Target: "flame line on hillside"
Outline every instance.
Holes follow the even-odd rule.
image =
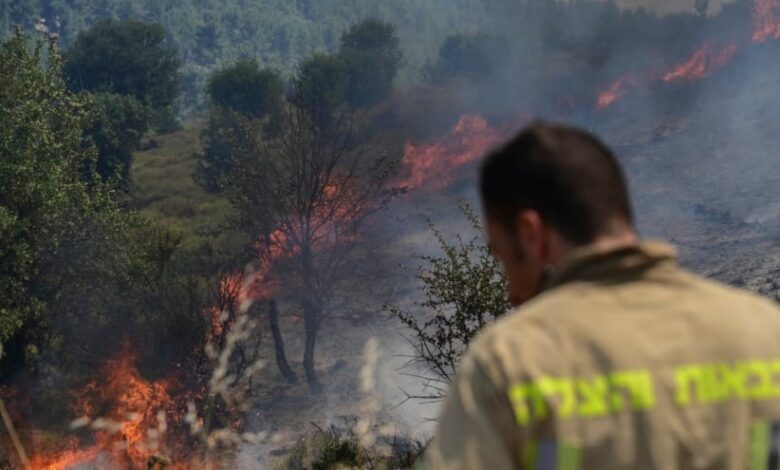
[[[717,47],[711,44],[706,43],[696,48],[686,60],[671,68],[665,72],[656,74],[646,81],[662,80],[666,82],[681,80],[695,81],[707,77],[714,69],[722,67],[730,63],[740,49],[751,43],[762,43],[767,41],[780,39],[780,0],[755,0],[752,9],[752,17],[753,29],[749,36],[741,40],[735,40],[731,43]],[[597,93],[596,104],[596,109],[606,109],[628,94],[630,90],[639,84],[630,76],[625,76],[617,79],[605,86]]]

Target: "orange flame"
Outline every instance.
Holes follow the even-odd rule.
[[[669,82],[679,80],[687,80],[692,81],[704,78],[710,74],[714,68],[725,66],[732,60],[739,48],[745,46],[746,40],[742,40],[716,49],[709,45],[702,46],[695,50],[688,59],[660,76],[663,81]],[[749,38],[753,43],[758,43],[780,39],[780,0],[755,0],[752,10],[752,33]],[[626,79],[621,79],[612,83],[599,93],[596,105],[599,109],[609,107],[626,94]],[[657,75],[651,79],[658,79]]]
[[[165,450],[167,417],[177,420],[175,403],[168,390],[174,381],[165,379],[152,382],[143,379],[135,365],[136,357],[127,344],[118,357],[107,361],[100,374],[101,380],[91,382],[76,394],[74,411],[83,417],[84,425],[90,424],[94,434],[94,445],[82,446],[78,439],[72,438],[67,441],[66,449],[49,455],[45,454],[34,455],[31,459],[31,469],[36,470],[65,470],[77,464],[95,464],[96,460],[104,455],[112,460],[112,467],[120,469],[146,468],[150,459]],[[189,462],[186,466],[175,466],[167,468],[194,468]],[[104,415],[97,419],[96,414]]]
[[[230,283],[234,286],[239,284],[236,304],[240,305],[246,301],[258,301],[272,298],[280,288],[278,281],[273,275],[273,270],[281,262],[287,261],[301,253],[304,243],[311,243],[311,247],[315,252],[338,246],[341,243],[355,240],[359,235],[349,230],[350,224],[362,216],[370,201],[362,201],[353,188],[332,183],[323,188],[322,198],[314,206],[310,216],[300,220],[291,219],[255,244],[259,254],[259,269],[242,277],[237,275],[231,278]],[[214,314],[219,316],[219,311]]]
[[[598,94],[597,103],[597,109],[604,109],[612,105],[626,94],[629,82],[628,78],[622,78],[613,82]]]
[[[753,7],[753,29],[752,42],[764,42],[768,40],[780,39],[780,15],[777,14],[780,9],[780,0],[756,0]]]
[[[502,137],[502,133],[490,127],[485,119],[479,116],[471,115],[463,115],[449,134],[444,138],[432,144],[424,145],[406,144],[402,165],[406,169],[407,176],[396,183],[399,186],[414,189],[424,186],[430,189],[440,189],[448,185],[456,178],[458,169],[482,156],[488,148],[498,143]]]
[[[675,80],[683,79],[692,81],[701,79],[709,75],[714,68],[724,66],[729,63],[737,52],[737,45],[727,45],[714,52],[709,45],[705,45],[696,50],[689,59],[675,67],[663,75],[662,79],[667,82]]]

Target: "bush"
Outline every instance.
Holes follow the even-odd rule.
[[[421,457],[426,447],[425,443],[416,439],[394,436],[380,440],[376,445],[369,447],[362,445],[355,431],[355,423],[347,421],[344,428],[339,428],[333,425],[325,429],[315,426],[315,432],[300,438],[291,450],[288,456],[276,462],[272,467],[277,470],[326,470],[338,468],[405,469],[412,468]]]
[[[505,279],[499,263],[491,254],[478,234],[466,241],[458,234],[455,245],[447,242],[441,232],[432,225],[430,226],[444,255],[438,256],[416,256],[422,263],[416,274],[424,300],[415,304],[415,312],[391,306],[390,311],[411,330],[412,336],[408,338],[414,349],[412,364],[424,367],[428,374],[424,384],[427,395],[415,398],[437,399],[442,398],[448,384],[453,377],[461,356],[470,342],[481,328],[506,312],[511,307],[506,296]],[[468,206],[464,204],[460,207],[477,234],[482,233],[478,218]]]

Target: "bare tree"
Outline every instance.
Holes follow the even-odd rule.
[[[387,187],[386,181],[394,166],[387,156],[377,152],[377,142],[360,134],[357,116],[349,111],[340,112],[328,119],[322,119],[321,111],[307,106],[296,85],[286,107],[281,132],[271,140],[262,133],[263,122],[246,120],[230,138],[233,169],[226,181],[225,191],[238,211],[241,224],[255,241],[254,246],[260,253],[258,269],[267,274],[264,288],[274,292],[270,280],[292,291],[302,310],[305,328],[305,348],[303,364],[309,387],[315,392],[322,390],[314,365],[316,336],[328,312],[336,285],[352,276],[351,255],[360,244],[362,228],[369,217],[383,207],[395,192]]]

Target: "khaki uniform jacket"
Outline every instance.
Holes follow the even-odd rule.
[[[576,469],[766,469],[775,467],[780,417],[780,310],[773,301],[687,273],[676,264],[674,250],[666,244],[646,243],[609,252],[580,251],[561,267],[543,294],[487,327],[471,344],[450,387],[435,436],[426,454],[426,469],[521,469],[525,468]]]

